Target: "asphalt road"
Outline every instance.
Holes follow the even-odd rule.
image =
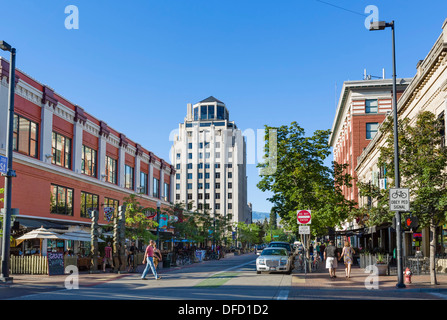
[[[261,301],[302,300],[306,301],[329,300],[400,300],[404,301],[417,300],[438,300],[442,301],[447,299],[447,291],[413,290],[368,290],[360,286],[355,288],[346,286],[337,287],[327,279],[326,270],[322,269],[320,274],[305,275],[295,272],[290,275],[282,274],[256,274],[255,269],[256,254],[245,254],[216,261],[209,261],[162,273],[162,280],[155,280],[151,273],[146,277],[150,280],[141,280],[140,273],[125,274],[110,281],[99,281],[102,274],[98,274],[98,281],[93,284],[84,284],[81,276],[79,283],[79,289],[67,289],[63,286],[38,283],[31,285],[18,285],[11,287],[0,287],[0,297],[3,301],[7,299],[16,300],[111,300],[178,301],[186,300],[191,301]]]

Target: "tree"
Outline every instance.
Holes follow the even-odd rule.
[[[150,230],[158,226],[157,222],[147,217],[156,215],[156,209],[148,207],[143,207],[138,200],[137,194],[132,194],[127,197],[123,198],[126,205],[126,210],[125,214],[126,220],[126,237],[134,240],[141,239],[146,243],[150,240],[156,239],[155,235],[152,234]]]
[[[298,226],[296,216],[297,210],[307,209],[312,211],[312,234],[317,235],[323,235],[327,233],[327,227],[338,225],[347,219],[355,206],[355,202],[346,200],[341,191],[341,185],[350,185],[351,177],[345,173],[346,165],[342,164],[332,163],[332,168],[327,167],[324,162],[331,153],[328,141],[330,130],[317,130],[311,137],[306,137],[304,130],[296,122],[292,122],[290,126],[283,126],[276,128],[265,126],[265,159],[270,160],[272,155],[276,155],[276,170],[267,175],[263,175],[258,185],[259,190],[273,192],[273,196],[267,199],[273,203],[273,208],[281,218],[282,223],[286,229],[298,234]],[[271,147],[269,143],[270,133],[276,131],[276,146]],[[269,161],[257,165],[262,169],[268,167]]]
[[[239,240],[242,244],[244,248],[248,245],[253,244],[258,240],[259,234],[262,231],[256,223],[248,224],[241,222],[239,222],[235,224],[235,228],[236,226],[238,231],[237,237],[238,235],[238,242]]]
[[[444,120],[436,118],[434,114],[425,110],[418,114],[413,124],[408,118],[398,120],[399,165],[401,180],[401,187],[410,188],[410,206],[412,215],[417,217],[421,228],[429,227],[430,233],[430,267],[431,283],[436,284],[435,260],[436,248],[436,229],[441,223],[446,221],[447,205],[447,174],[446,170],[447,164],[447,150],[444,144]],[[371,206],[368,219],[374,223],[390,221],[395,214],[389,210],[389,201],[388,190],[380,190],[376,187],[362,184],[361,195],[365,195],[376,201],[375,206]],[[380,149],[380,154],[378,162],[379,167],[386,168],[386,175],[391,187],[395,185],[394,178],[394,142],[393,121],[389,116],[380,128],[386,139],[384,144]]]
[[[270,212],[270,216],[269,223],[271,228],[276,229],[277,227],[277,214],[273,207]]]

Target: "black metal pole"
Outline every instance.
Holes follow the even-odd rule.
[[[160,217],[160,204],[157,204],[157,247],[160,251],[161,250],[160,247],[160,237],[159,233],[160,227],[159,229]]]
[[[5,185],[4,196],[5,210],[3,220],[2,256],[1,273],[1,281],[6,282],[10,282],[14,279],[9,276],[10,236],[11,217],[12,207],[11,209],[12,187],[12,179],[15,175],[13,168],[13,132],[14,110],[15,79],[15,69],[16,49],[12,47],[11,54],[9,76],[9,92],[8,105],[9,109],[7,135],[7,148],[6,155],[8,159],[8,164],[7,173],[5,177]]]
[[[397,107],[396,72],[396,65],[395,42],[395,23],[393,20],[390,24],[392,31],[392,44],[393,66],[393,101],[394,143],[394,155],[395,177],[395,184],[396,188],[400,188],[400,180],[399,157],[398,130],[398,118]],[[400,211],[396,211],[395,215],[396,217],[396,235],[397,257],[397,266],[398,282],[395,286],[399,288],[404,288],[406,287],[403,281],[402,249],[402,242],[401,219],[401,215]]]

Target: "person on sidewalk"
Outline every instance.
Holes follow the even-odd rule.
[[[135,242],[133,241],[132,240],[131,245],[126,251],[127,251],[127,256],[128,272],[134,272],[134,260],[136,249]]]
[[[351,267],[353,262],[353,254],[355,254],[355,252],[350,246],[349,242],[347,241],[345,241],[344,246],[340,259],[343,257],[344,260],[346,277],[347,279],[350,278],[351,271]]]
[[[157,268],[159,263],[162,259],[162,255],[160,250],[156,247],[156,243],[154,241],[154,255],[153,260],[154,258],[154,264],[156,270]]]
[[[323,241],[320,246],[320,257],[322,261],[326,260],[324,258],[324,252],[326,247],[324,243]]]
[[[106,247],[105,248],[105,253],[103,261],[103,272],[105,272],[106,266],[107,264],[111,266],[113,269],[113,265],[112,252],[111,244],[112,243],[108,242]]]
[[[337,248],[334,246],[334,242],[331,240],[329,243],[328,247],[325,248],[324,254],[324,258],[326,261],[326,267],[329,271],[329,273],[331,280],[334,280],[336,277],[337,260],[340,258],[340,253],[339,253]]]
[[[145,278],[150,268],[156,280],[162,279],[161,278],[157,273],[155,268],[153,259],[154,255],[154,253],[155,241],[151,240],[150,241],[150,242],[146,249],[145,254],[143,259],[143,263],[144,265],[147,261],[147,264],[145,268],[141,277],[142,280],[148,280]]]

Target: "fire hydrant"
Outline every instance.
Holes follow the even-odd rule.
[[[407,267],[404,273],[405,281],[406,284],[411,284],[411,278],[412,274],[411,270]]]

